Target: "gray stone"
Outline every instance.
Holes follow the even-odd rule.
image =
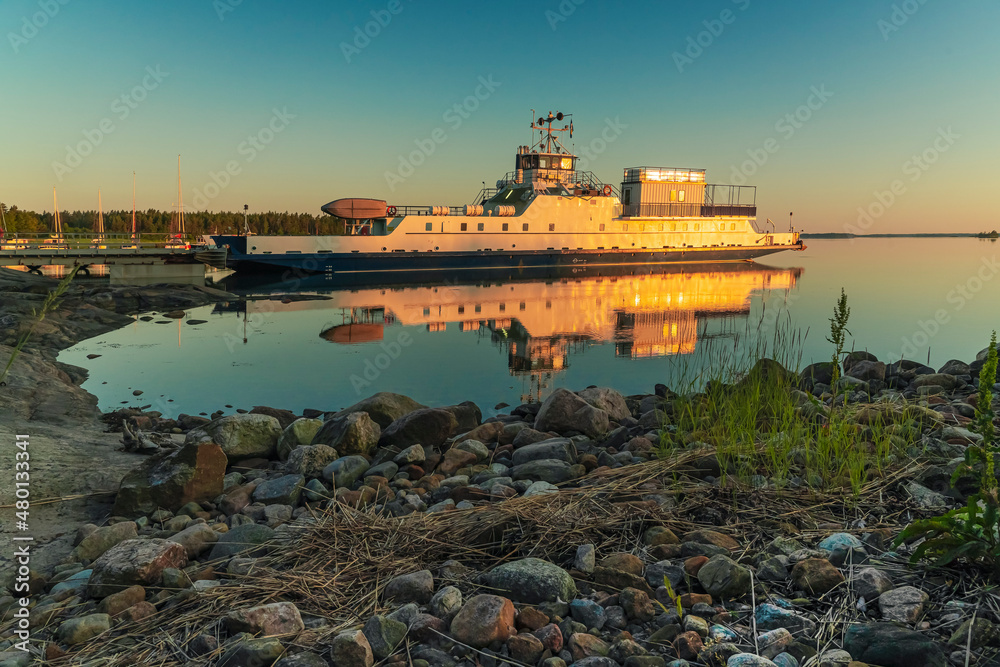
[[[429,610],[431,614],[448,622],[450,622],[461,608],[463,599],[460,589],[454,586],[445,586],[432,596],[429,605]]]
[[[722,599],[728,599],[741,598],[749,592],[751,587],[751,575],[749,569],[740,565],[727,556],[721,555],[715,555],[698,571],[698,580],[706,591],[715,598]]]
[[[923,615],[924,605],[929,599],[928,594],[912,586],[906,586],[883,592],[878,599],[878,604],[884,620],[893,621],[909,624],[915,623]]]
[[[375,660],[373,652],[368,640],[361,630],[343,632],[337,635],[332,642],[331,656],[336,667],[373,667]]]
[[[264,482],[258,485],[255,490],[253,496],[254,501],[267,505],[276,504],[296,506],[305,483],[304,475],[298,475],[288,475]]]
[[[244,637],[234,642],[223,654],[218,663],[218,667],[271,667],[278,658],[285,652],[285,648],[280,641],[274,638],[266,638],[252,639]]]
[[[335,449],[343,455],[368,454],[373,452],[382,434],[382,428],[365,412],[354,412],[328,420],[316,434],[312,441],[313,445],[326,445]]]
[[[575,394],[563,388],[557,388],[543,403],[536,417],[535,428],[541,431],[553,431],[560,432],[577,431],[594,438],[600,438],[609,431],[610,424],[607,412],[594,407]]]
[[[804,616],[769,603],[762,603],[755,609],[755,618],[758,630],[763,631],[774,630],[780,628],[785,628],[790,632],[797,635],[802,633],[809,634],[816,628],[816,622]]]
[[[946,496],[931,490],[912,480],[905,485],[904,489],[918,507],[927,509],[944,508],[950,506],[951,502]]]
[[[137,527],[135,523],[130,521],[124,521],[108,526],[98,528],[84,538],[71,554],[73,560],[84,562],[94,561],[115,545],[126,540],[137,538]]]
[[[416,572],[397,576],[390,580],[386,585],[383,591],[384,599],[393,601],[398,604],[413,602],[423,605],[429,603],[434,593],[434,581],[432,573],[427,569]]]
[[[161,583],[163,571],[168,568],[181,568],[187,563],[186,549],[179,544],[161,539],[134,539],[119,543],[110,549],[94,562],[92,574],[88,583],[87,590],[89,596],[100,599],[135,585],[148,586]]]
[[[369,469],[370,465],[369,461],[362,456],[354,455],[340,458],[328,465],[323,471],[323,477],[327,480],[332,480],[335,488],[351,488],[357,480],[361,479],[362,475]]]
[[[568,602],[576,597],[577,589],[573,578],[563,569],[549,562],[535,558],[528,558],[499,565],[483,577],[488,585],[500,592],[507,592],[512,600],[530,604],[559,601]]]
[[[446,440],[454,434],[458,426],[457,418],[450,411],[434,408],[423,408],[409,413],[391,423],[382,433],[378,443],[380,447],[395,447],[402,449],[419,443],[425,447],[439,447],[444,444]]]
[[[514,480],[544,481],[553,484],[560,484],[579,477],[579,472],[575,466],[560,460],[544,459],[533,461],[513,467],[512,474]]]
[[[606,620],[606,614],[604,608],[592,600],[582,599],[574,599],[570,604],[570,612],[574,620],[582,624],[589,630],[593,629],[600,630],[604,627]]]
[[[109,630],[111,619],[109,615],[97,613],[73,618],[63,622],[59,627],[56,634],[59,641],[68,645],[74,645],[85,642]]]
[[[393,462],[399,466],[404,466],[410,464],[419,464],[425,462],[426,454],[423,446],[419,444],[415,444],[405,448],[399,454],[394,457]]]
[[[291,452],[300,447],[309,445],[324,423],[318,419],[301,418],[296,420],[286,427],[279,438],[276,448],[277,453],[280,460],[287,460]]]
[[[582,399],[594,407],[604,411],[608,414],[610,418],[619,421],[631,417],[631,413],[623,396],[613,389],[601,387],[593,387],[580,391],[577,395]]]
[[[404,623],[390,619],[384,616],[374,616],[366,622],[362,631],[370,644],[374,656],[380,660],[384,660],[393,653],[405,637],[408,629]]]
[[[886,667],[946,667],[947,660],[940,646],[927,634],[902,628],[891,623],[856,624],[848,627],[843,646],[855,660]]]
[[[596,563],[596,547],[592,544],[579,545],[577,549],[574,562],[574,568],[583,573],[588,574],[593,573]]]
[[[559,491],[558,487],[546,481],[536,481],[531,483],[525,491],[523,495],[525,498],[556,493]]]
[[[228,613],[224,618],[224,622],[231,635],[243,632],[265,636],[295,633],[304,630],[304,624],[298,610],[294,604],[287,602],[279,602],[236,610]]]
[[[275,454],[278,440],[282,433],[279,421],[271,416],[259,414],[238,414],[217,419],[206,425],[188,433],[186,443],[197,442],[206,437],[220,446],[229,459],[270,458]]]
[[[274,530],[269,527],[250,523],[238,526],[221,535],[218,541],[213,547],[209,556],[209,560],[224,559],[240,553],[243,557],[252,557],[260,555],[267,550],[262,545],[274,538]]]
[[[425,407],[407,396],[386,392],[380,392],[357,403],[335,414],[333,418],[341,417],[354,412],[365,412],[384,430],[389,424],[411,412]]]
[[[557,460],[572,464],[577,462],[577,451],[572,441],[566,438],[555,438],[528,445],[515,450],[511,461],[515,467],[534,461],[545,460]]]
[[[169,541],[178,543],[184,547],[188,558],[191,559],[195,558],[208,549],[218,541],[220,534],[204,523],[196,523],[168,538]]]
[[[325,467],[338,458],[339,454],[336,450],[325,445],[305,445],[292,450],[285,465],[285,469],[289,474],[300,475],[312,478],[319,477]]]
[[[856,597],[865,599],[866,601],[871,602],[879,598],[879,596],[893,588],[893,584],[890,578],[879,570],[870,567],[859,570],[854,573],[850,583],[852,589]]]
[[[467,439],[453,446],[456,449],[474,454],[479,462],[484,461],[489,458],[490,452],[486,445],[474,439]]]

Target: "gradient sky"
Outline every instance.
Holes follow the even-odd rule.
[[[138,207],[169,210],[176,200],[176,156],[181,153],[186,207],[317,212],[322,204],[343,196],[377,197],[396,204],[464,204],[511,169],[516,146],[529,142],[530,110],[573,112],[576,150],[601,148],[600,136],[613,139],[588,165],[604,181],[619,183],[622,167],[643,165],[707,167],[712,184],[743,180],[758,186],[759,219],[772,218],[781,230],[794,210],[796,227],[815,232],[972,232],[1000,227],[992,200],[995,155],[999,144],[1000,4],[990,0],[844,0],[840,2],[729,0],[613,3],[594,0],[420,3],[412,0],[347,2],[232,0],[172,0],[168,3],[70,0],[4,0],[0,5],[0,80],[5,97],[0,147],[0,201],[33,210],[52,210],[51,187],[57,185],[61,209],[95,209],[100,187],[105,209],[131,207],[131,172],[137,172]],[[442,142],[399,184],[386,182],[423,140],[426,149],[435,133]],[[272,124],[279,131],[255,148],[247,141]],[[221,189],[211,185],[229,165],[237,174]],[[91,153],[77,162],[67,153],[81,147]],[[859,226],[859,207],[874,214]],[[478,106],[462,118],[453,108]],[[911,161],[926,152],[933,165]],[[355,41],[366,27],[377,36]],[[499,82],[490,93],[479,81]],[[805,122],[781,120],[797,113]],[[833,94],[822,102],[814,90]]]

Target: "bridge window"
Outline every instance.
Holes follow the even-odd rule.
[[[464,232],[465,231],[467,231],[467,223],[461,223],[460,226],[460,230]]]
[[[433,227],[433,223],[429,222],[425,224],[425,231],[432,231]]]

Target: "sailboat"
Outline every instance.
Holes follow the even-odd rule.
[[[104,249],[106,248],[105,241],[105,228],[103,216],[102,200],[101,195],[101,191],[99,188],[99,202],[97,218],[95,224],[96,237],[92,241],[91,248]]]
[[[175,207],[176,210],[171,222],[170,235],[167,241],[166,248],[183,248],[190,249],[191,245],[184,238],[186,234],[181,181],[181,168],[180,164],[181,156],[178,154],[178,198]]]
[[[47,248],[53,248],[64,249],[68,248],[63,233],[59,208],[58,206],[56,188],[53,187],[54,214],[53,235],[43,241],[43,245]]]

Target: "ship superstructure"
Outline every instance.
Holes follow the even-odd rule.
[[[321,210],[344,221],[344,234],[324,236],[212,236],[214,243],[230,248],[229,265],[236,270],[261,269],[327,273],[425,272],[503,268],[513,266],[531,267],[733,261],[746,260],[784,250],[803,248],[797,232],[770,233],[756,229],[756,189],[752,186],[707,185],[705,170],[655,167],[626,168],[619,187],[601,182],[593,173],[577,170],[578,157],[564,147],[558,135],[573,131],[572,122],[557,127],[569,117],[551,113],[532,122],[532,131],[540,137],[534,145],[517,147],[514,169],[497,182],[495,188],[484,188],[473,204],[461,206],[422,206],[394,205],[379,199],[351,198],[335,200]]]

